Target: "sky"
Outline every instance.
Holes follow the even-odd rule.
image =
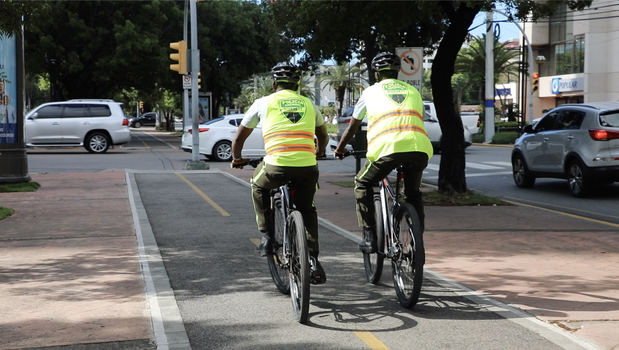
[[[500,34],[499,38],[500,42],[507,41],[511,39],[518,39],[521,34],[517,24],[510,22],[499,22]],[[469,29],[470,33],[474,36],[478,37],[484,35],[487,27],[484,24],[486,20],[486,12],[479,12],[475,18],[472,24]],[[500,13],[494,12],[493,17],[495,21],[502,21],[506,20],[506,17]],[[500,7],[498,10],[501,11]]]

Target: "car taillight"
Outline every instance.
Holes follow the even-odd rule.
[[[122,125],[124,126],[128,126],[128,124],[129,124],[127,119],[125,118],[123,118]]]
[[[348,119],[347,119],[343,122],[347,123],[350,123],[352,118]]]
[[[204,132],[209,130],[209,128],[199,128],[199,133]],[[192,129],[189,129],[188,132],[189,133],[191,134],[192,133]]]
[[[590,128],[589,133],[592,139],[598,141],[602,141],[614,139],[619,139],[619,132],[617,131],[613,131],[601,129],[591,129]]]

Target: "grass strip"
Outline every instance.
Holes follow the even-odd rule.
[[[0,207],[0,220],[1,220],[7,217],[12,215],[15,212],[14,209],[2,207]]]
[[[32,181],[28,182],[18,183],[0,184],[0,192],[33,192],[37,190],[41,187],[39,183]]]

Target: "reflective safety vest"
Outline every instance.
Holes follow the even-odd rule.
[[[279,166],[302,167],[316,165],[314,136],[316,119],[313,103],[309,99],[289,90],[281,90],[267,96],[267,111],[262,126],[266,155],[264,159],[264,163]]]
[[[396,153],[419,151],[427,153],[429,159],[433,154],[433,149],[423,122],[423,102],[417,89],[402,81],[394,79],[385,79],[366,89],[363,94],[366,104],[366,110],[368,122],[367,139],[367,160],[374,161],[385,156]]]

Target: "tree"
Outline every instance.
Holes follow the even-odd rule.
[[[439,173],[438,187],[440,192],[449,194],[456,193],[462,193],[466,191],[465,166],[465,159],[462,121],[454,104],[454,95],[451,81],[457,56],[475,16],[482,9],[489,10],[495,4],[494,0],[479,1],[455,0],[440,2],[440,6],[446,22],[447,26],[433,62],[431,80],[435,105],[443,136],[441,142],[441,148],[442,152]],[[540,16],[547,16],[552,13],[561,1],[555,0],[540,2],[529,0],[506,0],[502,2],[508,6],[508,15],[524,19],[530,16],[530,20],[536,21]],[[581,9],[590,5],[592,0],[574,0],[568,2],[569,7]]]
[[[478,83],[479,91],[478,90],[479,101],[482,101],[481,96],[485,96],[484,92],[485,84],[485,68],[486,54],[485,35],[474,39],[469,46],[460,50],[456,59],[455,66],[455,72],[460,73],[465,80],[461,82],[464,86],[468,87],[474,82]],[[498,82],[503,75],[512,75],[518,73],[518,63],[519,52],[514,50],[509,50],[505,49],[506,43],[494,42],[493,56],[494,60],[494,81]],[[464,89],[459,89],[456,107],[459,106]]]
[[[343,107],[345,92],[357,88],[355,83],[359,80],[358,77],[361,73],[360,67],[348,63],[344,63],[328,67],[325,72],[321,75],[320,80],[324,87],[329,86],[335,90],[337,106],[337,114],[341,116]]]

